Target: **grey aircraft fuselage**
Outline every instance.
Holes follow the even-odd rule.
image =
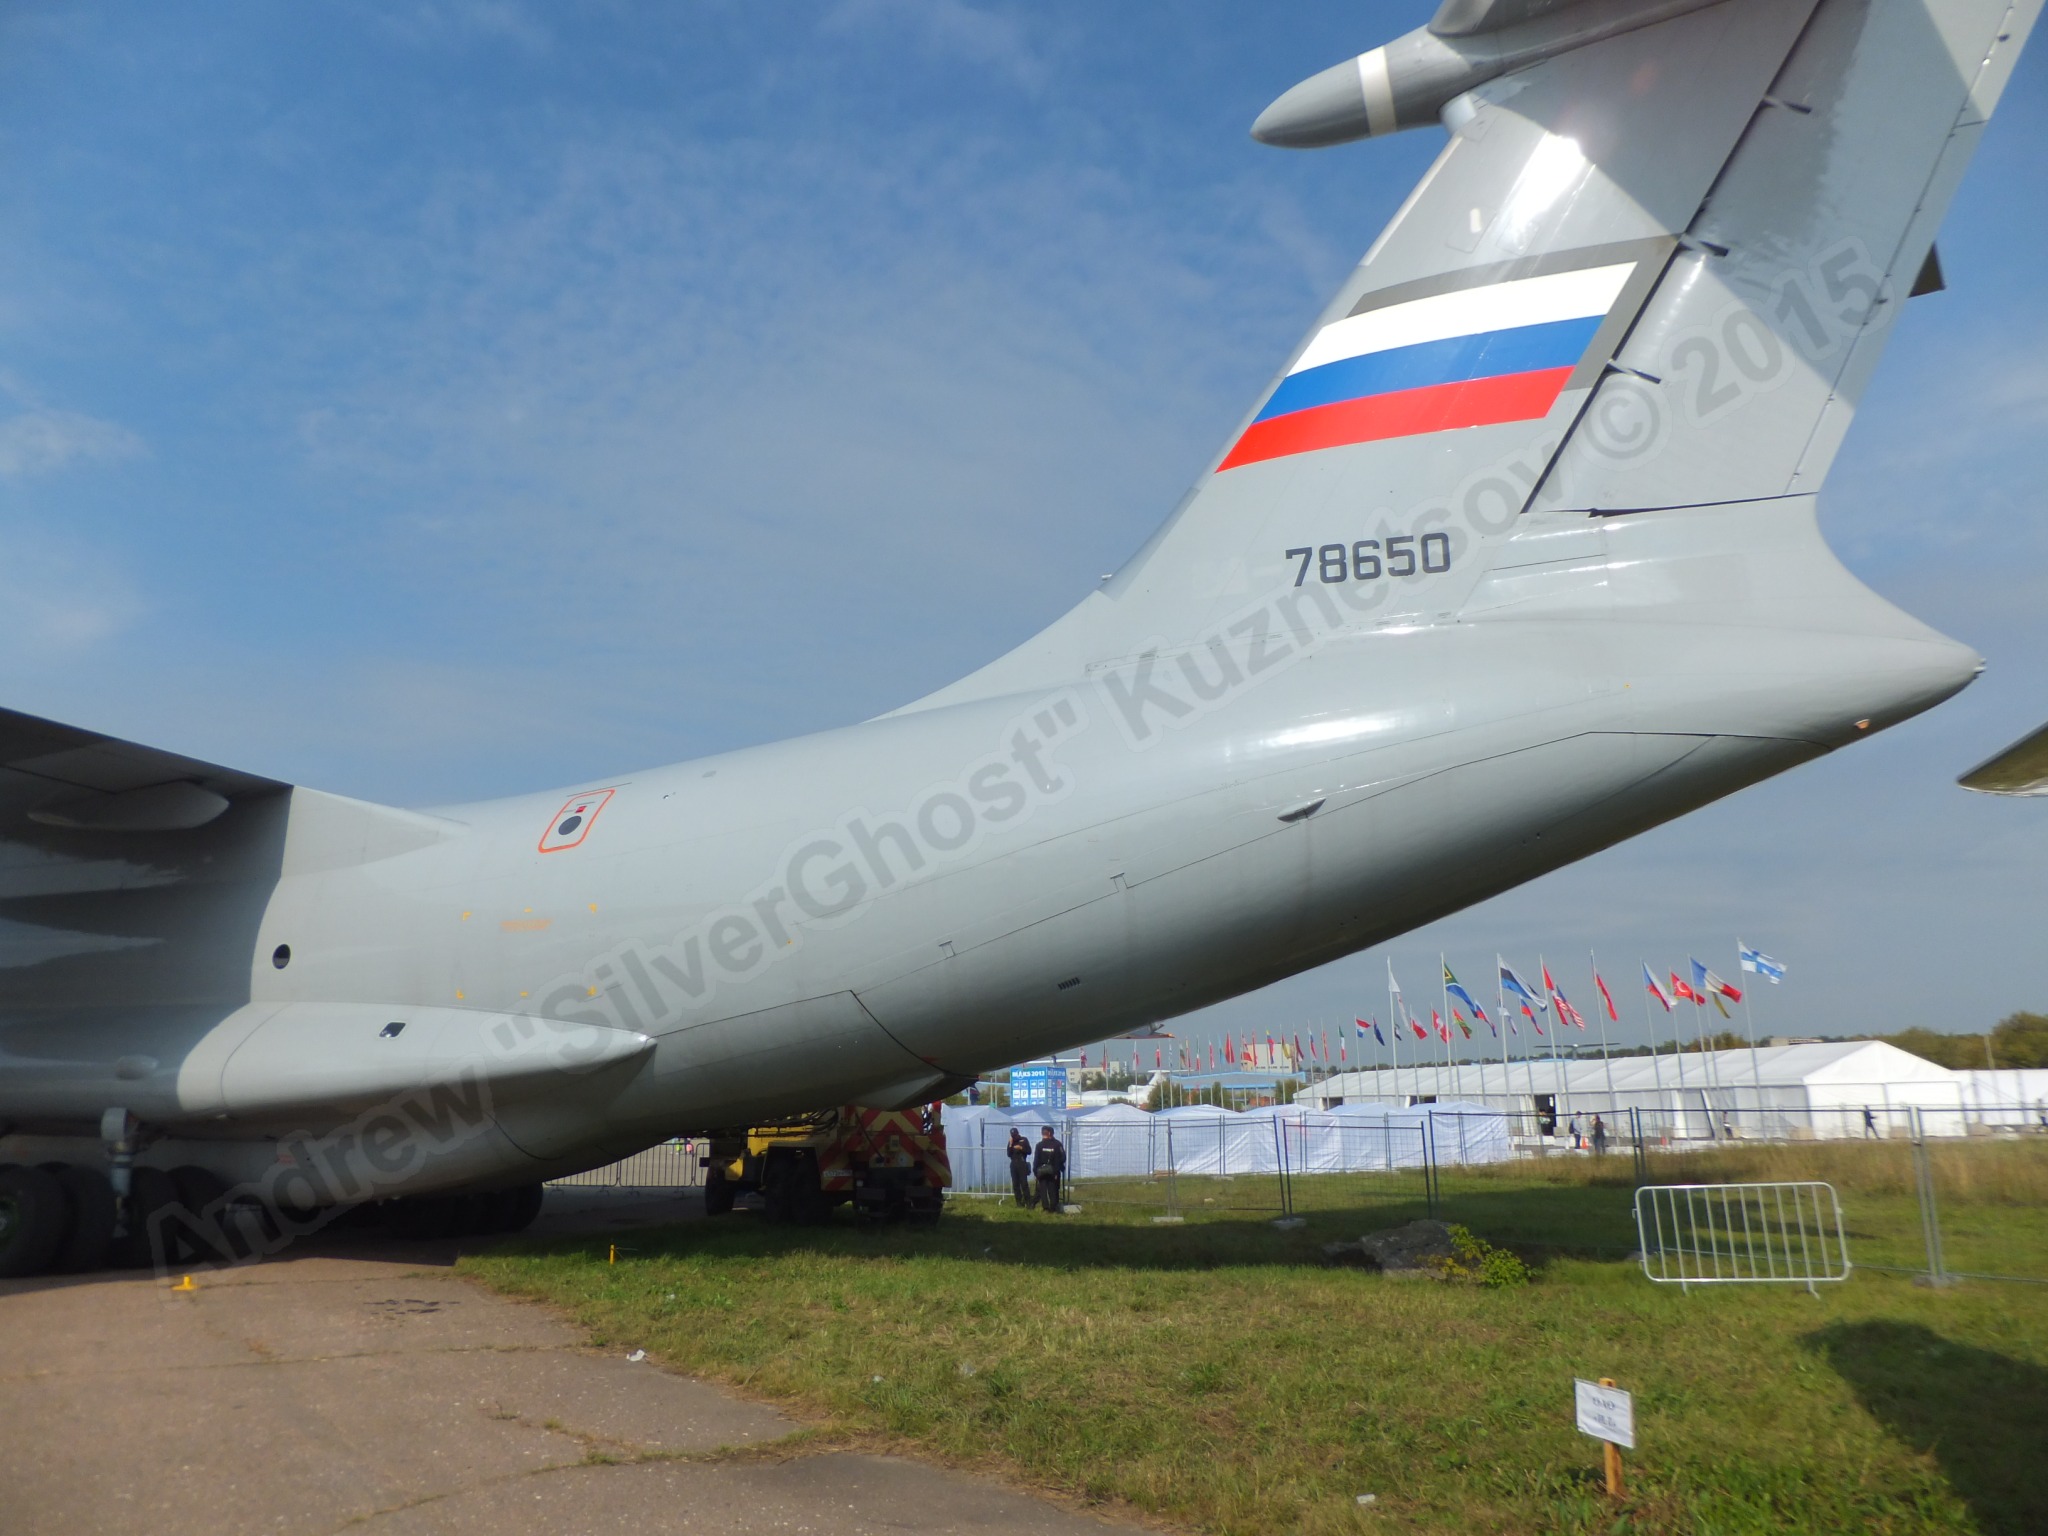
[[[255,1182],[310,1134],[348,1171],[315,1201],[525,1182],[602,1162],[660,1138],[853,1103],[916,1104],[982,1071],[1166,1019],[1372,945],[1912,716],[1967,684],[1979,658],[1868,592],[1820,540],[1813,496],[2040,0],[2016,23],[1995,0],[1660,0],[1633,31],[1614,25],[1491,86],[1458,77],[1451,146],[1297,355],[1289,380],[1365,333],[1466,336],[1482,315],[1587,328],[1543,402],[1462,428],[1223,460],[1133,563],[1040,636],[952,688],[866,724],[539,795],[411,813],[296,789],[13,716],[1,745],[0,937],[0,1151],[13,1161],[72,1156],[114,1117],[149,1129],[145,1159]],[[1873,176],[1862,155],[1901,123],[1921,168]],[[1649,400],[1655,434],[1616,433]],[[1781,295],[1835,307],[1813,324]],[[1422,88],[1388,77],[1406,114]],[[1638,87],[1674,59],[1663,96]],[[1706,380],[1678,389],[1704,346]]]

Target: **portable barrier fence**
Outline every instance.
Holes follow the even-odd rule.
[[[1149,1209],[1158,1217],[1231,1214],[1279,1216],[1307,1210],[1418,1206],[1418,1214],[1433,1211],[1442,1170],[1511,1161],[1517,1140],[1507,1117],[1497,1112],[1438,1106],[1395,1109],[1364,1107],[1336,1113],[1297,1112],[1241,1113],[1194,1106],[1155,1113],[1046,1115],[990,1113],[954,1116],[948,1123],[956,1192],[1002,1194],[1012,1189],[1007,1147],[1012,1126],[1034,1143],[1042,1126],[1052,1127],[1068,1153],[1064,1199],[1073,1203]]]
[[[1714,1284],[1802,1284],[1814,1292],[1818,1284],[1846,1282],[1851,1271],[1842,1207],[1833,1188],[1824,1182],[1643,1186],[1636,1191],[1635,1212],[1643,1273],[1654,1282],[1689,1287]]]
[[[1349,1234],[1428,1216],[1469,1226],[1490,1240],[1530,1252],[1563,1251],[1620,1258],[1641,1248],[1630,1201],[1641,1186],[1825,1183],[1837,1192],[1856,1269],[1912,1275],[1933,1286],[1966,1279],[2048,1283],[2048,1136],[2023,1120],[1996,1130],[1921,1106],[1856,1108],[1850,1136],[1807,1136],[1773,1110],[1717,1109],[1711,1117],[1631,1107],[1616,1117],[1580,1107],[1512,1111],[1468,1104],[1348,1104],[1326,1112],[1288,1106],[1246,1113],[1195,1105],[1153,1113],[1132,1109],[1084,1112],[951,1108],[945,1116],[955,1196],[1007,1197],[1011,1187],[1006,1144],[1013,1125],[1033,1143],[1049,1124],[1067,1148],[1066,1203],[1153,1218],[1340,1216]],[[677,1140],[555,1183],[557,1187],[639,1189],[701,1186],[702,1141]]]
[[[593,1188],[648,1189],[701,1187],[704,1179],[700,1163],[705,1143],[692,1139],[676,1139],[653,1146],[622,1160],[550,1182],[551,1188]]]

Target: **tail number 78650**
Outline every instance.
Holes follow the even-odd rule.
[[[1299,560],[1294,587],[1304,586],[1312,570],[1322,584],[1377,580],[1383,576],[1400,577],[1448,572],[1451,567],[1451,542],[1448,532],[1435,531],[1419,535],[1394,535],[1384,540],[1370,539],[1286,549],[1285,558]]]

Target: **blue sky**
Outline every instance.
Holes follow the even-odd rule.
[[[1434,133],[1303,156],[1254,146],[1247,124],[1287,84],[1425,20],[1432,5],[898,1],[642,6],[467,0],[355,5],[11,3],[0,22],[0,696],[7,705],[365,798],[419,805],[545,787],[857,720],[938,687],[1033,633],[1124,560],[1165,516],[1437,150]],[[1545,952],[1580,989],[1589,944],[1622,976],[1693,953],[1727,971],[1738,932],[1793,967],[1758,1019],[1764,1029],[1975,1028],[2017,1007],[2048,1008],[2048,947],[2039,942],[2048,807],[1968,797],[1953,777],[2048,716],[2039,488],[2048,480],[2048,310],[2037,275],[2048,236],[2048,64],[2039,46],[2023,65],[1941,241],[1952,291],[1912,305],[1823,500],[1829,538],[1865,581],[1990,658],[1983,681],[1932,715],[1396,943],[1392,956],[1419,991],[1441,947],[1468,976]],[[1384,992],[1377,951],[1209,1011],[1188,1032],[1346,1019]]]

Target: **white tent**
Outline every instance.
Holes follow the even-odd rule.
[[[1573,1115],[1587,1131],[1592,1114],[1601,1115],[1618,1128],[1635,1110],[1648,1134],[1673,1140],[1711,1139],[1722,1134],[1844,1136],[1863,1134],[1866,1107],[1881,1134],[1904,1132],[1915,1109],[1932,1135],[1962,1134],[1970,1117],[1965,1077],[1880,1041],[1846,1041],[1649,1057],[1540,1059],[1364,1071],[1337,1075],[1305,1089],[1297,1099],[1323,1109],[1365,1102],[1399,1106],[1456,1099],[1525,1117],[1554,1112],[1560,1127]]]
[[[1157,1116],[1125,1103],[1070,1112],[1062,1138],[1068,1151],[1067,1176],[1069,1180],[1089,1178],[1148,1178],[1170,1166],[1165,1154],[1165,1139]]]
[[[1506,1161],[1513,1153],[1507,1118],[1500,1110],[1477,1104],[1436,1104],[1406,1108],[1383,1104],[1346,1104],[1322,1113],[1303,1109],[1285,1129],[1289,1171],[1298,1174],[1383,1171],[1423,1166],[1432,1152],[1438,1162],[1475,1163]]]
[[[1420,1168],[1431,1148],[1439,1164],[1501,1162],[1513,1154],[1508,1118],[1499,1108],[1480,1103],[1446,1103],[1409,1107],[1365,1102],[1324,1110],[1300,1104],[1237,1112],[1210,1105],[1189,1105],[1155,1113],[1128,1106],[1109,1106],[1047,1117],[1039,1110],[1002,1110],[983,1106],[947,1109],[945,1119],[955,1190],[1008,1190],[1007,1138],[1014,1125],[1035,1143],[1039,1126],[1051,1124],[1068,1149],[1068,1179],[1153,1178],[1171,1172],[1193,1176],[1275,1175],[1283,1166],[1296,1175]]]
[[[2048,1130],[2048,1070],[2032,1069],[1964,1070],[1954,1074],[1963,1082],[1965,1099],[1975,1123],[2011,1129]]]

